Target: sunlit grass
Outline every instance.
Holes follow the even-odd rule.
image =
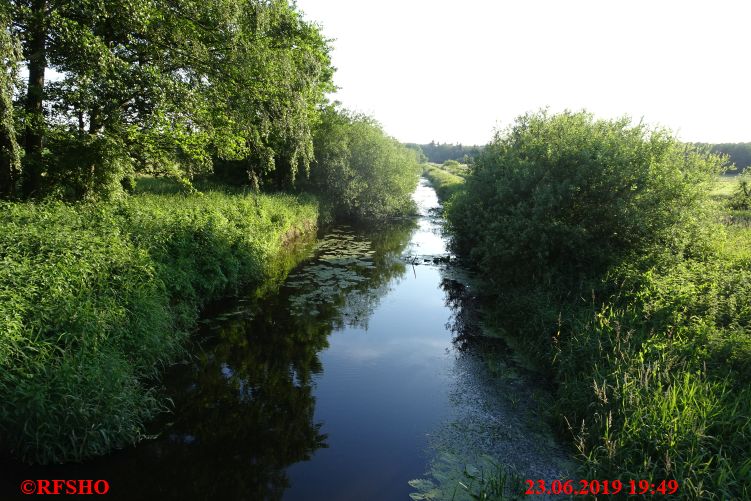
[[[441,201],[447,201],[456,193],[462,189],[465,181],[462,177],[453,174],[443,169],[439,166],[433,165],[428,165],[424,171],[424,175],[431,183]]]
[[[317,203],[310,198],[281,195],[233,195],[211,192],[188,194],[141,194],[108,204],[0,203],[0,360],[0,438],[18,456],[34,462],[62,462],[94,456],[137,442],[143,437],[144,423],[165,408],[165,401],[154,392],[154,377],[181,352],[181,347],[203,304],[221,295],[236,292],[241,285],[259,286],[278,273],[277,257],[285,254],[283,245],[303,233],[312,233],[317,223]],[[160,179],[159,192],[169,187]]]
[[[452,160],[448,160],[441,165],[435,164],[434,165],[447,172],[454,175],[459,177],[466,178],[470,174],[470,170],[469,165],[465,164]]]
[[[741,177],[737,175],[734,176],[724,175],[718,177],[717,181],[713,189],[710,193],[710,196],[715,199],[727,199],[736,191],[739,185]]]

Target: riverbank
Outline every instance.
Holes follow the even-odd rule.
[[[441,203],[449,200],[452,196],[460,191],[464,188],[465,179],[448,171],[437,165],[427,165],[424,169],[423,175],[428,179],[435,190]]]
[[[38,203],[0,203],[0,318],[3,324],[0,342],[0,438],[4,447],[25,461],[44,463],[78,461],[138,442],[144,435],[144,424],[168,405],[155,389],[161,369],[177,359],[204,303],[226,294],[276,281],[297,263],[287,248],[292,240],[314,235],[319,215],[318,202],[311,196],[229,194],[215,191],[185,195],[141,194],[108,203],[70,205],[60,202]]]
[[[679,487],[670,493],[685,499],[747,499],[751,491],[751,407],[751,346],[748,335],[751,324],[751,232],[728,215],[728,200],[710,198],[722,160],[674,140],[669,134],[622,122],[595,121],[584,113],[524,116],[507,135],[499,135],[478,160],[464,190],[454,198],[448,213],[457,252],[483,271],[480,293],[490,302],[483,319],[535,362],[555,384],[555,399],[550,404],[561,434],[573,441],[580,464],[579,479],[637,479],[655,484],[631,494],[644,494],[674,479]]]
[[[471,332],[479,327],[473,313],[475,298],[461,265],[441,259],[447,252],[440,207],[434,191],[424,179],[412,195],[420,216],[390,221],[377,227],[338,223],[319,232],[315,248],[271,293],[253,299],[253,287],[215,302],[203,309],[189,344],[192,355],[164,371],[160,393],[173,402],[174,412],[161,414],[146,427],[154,438],[116,452],[79,463],[47,466],[25,466],[16,461],[0,462],[5,473],[0,481],[0,492],[14,493],[25,478],[102,478],[110,482],[112,499],[300,499],[305,500],[356,499],[369,500],[417,498],[419,492],[437,499],[435,489],[458,501],[496,488],[466,476],[486,467],[486,457],[504,458],[503,471],[517,471],[520,477],[554,479],[566,475],[560,460],[566,458],[543,419],[548,394],[502,350],[488,358],[488,350],[475,344]],[[500,342],[489,343],[501,350]]]

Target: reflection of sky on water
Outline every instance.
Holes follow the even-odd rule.
[[[442,226],[442,221],[436,212],[440,207],[435,191],[430,185],[426,179],[422,178],[417,189],[413,194],[413,198],[418,208],[418,213],[422,216],[418,222],[419,226],[417,231],[413,235],[407,248],[406,253],[411,256],[421,256],[444,255],[447,253],[445,239],[441,236]]]
[[[482,380],[483,363],[456,350],[450,326],[456,312],[448,305],[446,292],[440,287],[447,270],[423,261],[430,256],[441,256],[447,253],[435,192],[424,178],[413,195],[421,217],[403,254],[417,259],[418,266],[407,266],[402,274],[392,279],[383,289],[385,293],[364,322],[344,325],[330,335],[328,348],[319,355],[325,371],[314,376],[315,421],[323,423],[322,432],[327,434],[327,448],[317,450],[310,461],[298,463],[287,469],[291,485],[283,497],[290,500],[359,500],[406,499],[414,490],[407,481],[425,476],[426,470],[436,456],[449,449],[460,457],[470,458],[471,452],[465,447],[456,447],[463,442],[485,453],[504,453],[518,461],[520,468],[549,475],[545,450],[529,451],[531,444],[550,444],[529,432],[538,426],[526,421],[507,405],[497,381]],[[444,466],[461,473],[463,465],[458,463]],[[471,392],[471,396],[463,399],[461,391]],[[347,301],[358,302],[351,293]],[[454,434],[445,430],[461,430]],[[515,455],[507,454],[521,448]]]
[[[416,224],[393,222],[374,233],[340,225],[318,241],[318,253],[291,273],[285,287],[261,301],[226,300],[215,314],[205,316],[192,357],[165,375],[166,394],[174,401],[174,411],[151,424],[158,438],[86,463],[45,469],[7,465],[0,479],[0,494],[13,491],[23,478],[107,478],[113,486],[108,498],[133,500],[144,499],[233,499],[376,500],[409,499],[409,480],[423,476],[434,453],[428,446],[454,439],[441,431],[464,416],[475,416],[491,425],[471,435],[481,440],[489,436],[484,430],[503,431],[519,422],[503,414],[503,407],[493,406],[490,413],[481,410],[498,389],[492,381],[493,391],[477,391],[485,382],[473,378],[482,370],[482,362],[473,365],[454,346],[451,324],[461,309],[442,286],[448,276],[459,277],[458,268],[424,263],[424,257],[445,255],[437,197],[424,179],[413,196],[422,215]],[[502,450],[513,450],[516,443],[507,443]]]
[[[316,400],[315,421],[323,423],[322,432],[326,433],[328,448],[316,451],[311,461],[295,464],[287,470],[292,486],[285,493],[285,499],[407,499],[411,489],[406,481],[423,473],[428,459],[424,452],[427,446],[427,433],[448,415],[448,379],[454,354],[450,350],[452,337],[446,326],[451,314],[444,302],[444,292],[439,288],[440,270],[434,266],[419,266],[415,274],[408,265],[402,274],[389,282],[387,295],[380,300],[364,325],[344,326],[329,336],[329,348],[320,354],[324,372],[314,377],[314,393]],[[442,244],[427,252],[445,252],[440,235],[432,233],[432,226],[421,224],[412,235],[410,245],[438,240]],[[433,189],[422,185],[416,194],[427,208],[437,205]]]

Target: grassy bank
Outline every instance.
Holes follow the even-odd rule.
[[[448,212],[458,250],[483,270],[483,292],[488,303],[486,320],[528,355],[556,384],[555,412],[562,435],[574,441],[582,467],[581,479],[646,479],[656,484],[665,478],[679,481],[678,497],[689,499],[747,499],[751,491],[751,230],[727,217],[735,188],[710,183],[720,161],[679,143],[665,133],[626,123],[597,121],[585,114],[542,115],[523,116],[510,132],[498,135],[476,163],[475,171]]]
[[[431,183],[441,201],[447,201],[456,193],[462,189],[465,181],[463,177],[451,173],[437,165],[429,165],[424,168],[424,175]]]
[[[187,195],[141,194],[110,203],[68,205],[63,203],[0,203],[0,370],[0,439],[4,447],[27,461],[54,462],[78,460],[137,442],[143,436],[144,422],[166,407],[154,388],[159,369],[177,357],[203,303],[244,286],[260,286],[284,270],[279,258],[285,256],[285,245],[302,233],[313,233],[318,215],[317,202],[313,198],[282,195],[231,195],[219,192]]]

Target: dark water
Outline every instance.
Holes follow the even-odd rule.
[[[563,453],[551,438],[543,419],[546,394],[531,377],[520,373],[507,353],[493,358],[491,363],[461,341],[468,323],[467,300],[472,298],[459,269],[444,262],[447,255],[434,191],[423,180],[414,195],[421,212],[420,219],[368,231],[339,226],[321,236],[310,258],[293,271],[277,292],[262,300],[234,300],[220,306],[202,321],[194,358],[167,371],[164,392],[174,401],[174,411],[150,425],[156,438],[85,464],[30,468],[6,461],[0,486],[0,499],[15,494],[24,478],[106,478],[112,487],[107,497],[121,499],[174,499],[405,500],[416,490],[407,481],[421,478],[441,489],[456,484],[455,473],[486,456],[499,460],[526,478],[552,478],[561,473]]]

